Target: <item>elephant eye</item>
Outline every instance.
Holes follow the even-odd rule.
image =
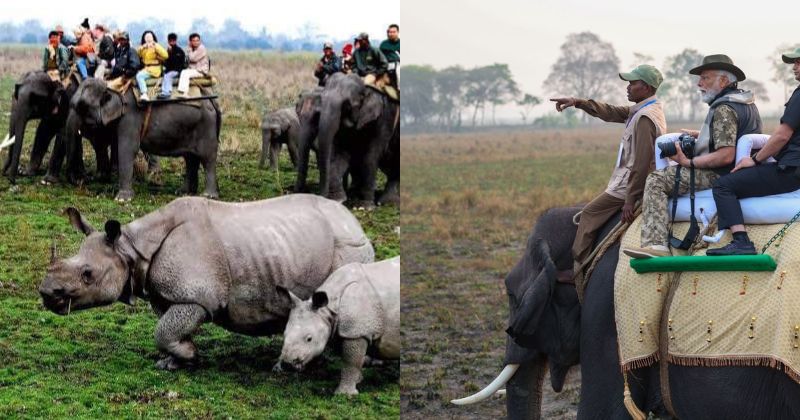
[[[306,339],[307,342],[311,342],[312,341],[312,337],[310,336],[309,335]]]

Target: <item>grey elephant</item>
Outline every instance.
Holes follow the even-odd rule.
[[[198,168],[202,164],[205,174],[205,196],[216,199],[219,195],[216,176],[216,165],[221,125],[221,113],[215,99],[202,100],[199,108],[182,103],[155,104],[139,107],[132,89],[128,89],[123,95],[108,90],[104,81],[90,78],[82,82],[71,102],[65,129],[65,140],[67,144],[67,156],[74,158],[74,151],[80,144],[77,134],[80,129],[97,130],[108,127],[113,133],[118,146],[119,176],[119,190],[116,197],[117,201],[130,201],[134,195],[132,184],[134,160],[139,149],[150,155],[176,157],[183,157],[186,163],[186,172],[183,192],[193,194],[198,192]]]
[[[43,71],[33,71],[25,74],[16,82],[13,93],[8,137],[13,140],[2,171],[12,184],[16,184],[16,178],[19,174],[34,175],[40,170],[43,159],[54,136],[56,140],[47,175],[51,180],[59,174],[66,149],[62,138],[64,125],[67,118],[70,100],[78,88],[77,82],[73,81],[65,89],[60,82],[54,81]],[[39,120],[27,170],[20,170],[19,166],[27,123],[34,118]],[[108,143],[100,136],[90,136],[98,158],[98,169],[106,172],[108,160]],[[70,178],[76,178],[75,172],[83,172],[82,165],[71,169]]]
[[[351,262],[368,263],[375,259],[372,245],[354,216],[341,204],[312,195],[291,195],[248,203],[226,203],[195,197],[180,198],[153,212],[124,225],[112,220],[106,222],[104,231],[96,231],[74,207],[66,210],[72,225],[87,236],[77,254],[69,258],[59,260],[54,249],[46,276],[39,288],[44,307],[58,314],[119,302],[130,304],[138,297],[149,301],[159,319],[155,334],[156,347],[166,356],[157,363],[158,368],[172,370],[197,363],[197,351],[192,339],[193,334],[204,322],[212,322],[230,331],[250,335],[267,335],[282,332],[291,308],[289,299],[275,291],[278,284],[299,296],[308,297],[336,269]]]
[[[295,192],[304,192],[306,188],[306,181],[309,165],[310,151],[313,150],[317,153],[317,139],[319,131],[319,121],[321,101],[322,87],[316,87],[313,90],[301,93],[295,106],[295,110],[299,120],[300,128],[298,140],[296,168],[298,172],[295,188]],[[317,161],[320,156],[317,154]]]
[[[270,169],[276,169],[282,144],[286,143],[292,163],[296,168],[297,162],[297,151],[300,133],[300,122],[294,108],[283,108],[267,114],[264,117],[261,125],[262,135],[262,151],[259,166],[263,169],[268,155]]]
[[[289,296],[293,304],[284,335],[284,341],[279,363],[286,363],[301,371],[306,364],[323,352],[328,342],[334,339],[342,339],[342,355],[344,362],[340,382],[335,392],[350,395],[359,394],[356,385],[362,380],[361,369],[368,354],[382,360],[397,360],[400,356],[400,256],[371,264],[350,263],[338,269],[315,291],[310,299],[302,300],[287,289],[279,286],[278,291]]]
[[[588,281],[581,306],[573,285],[557,282],[556,272],[572,268],[571,247],[576,230],[572,220],[580,207],[552,209],[543,214],[537,222],[524,255],[506,278],[510,310],[505,366],[498,380],[485,389],[458,403],[473,403],[486,398],[507,384],[507,412],[510,419],[537,419],[541,417],[541,393],[546,367],[549,363],[553,389],[560,391],[569,366],[581,363],[581,387],[578,418],[629,419],[630,415],[623,404],[623,379],[619,366],[617,337],[613,303],[614,276],[619,254],[619,244],[612,246],[600,260]],[[672,405],[678,418],[779,418],[783,419],[800,418],[800,385],[783,372],[767,367],[692,367],[669,364],[668,371]],[[659,365],[633,370],[627,375],[632,399],[640,409],[662,418],[670,418],[661,395]],[[617,214],[602,230],[600,238],[604,238],[620,218]]]
[[[317,161],[320,173],[320,194],[338,201],[353,200],[357,206],[372,207],[375,202],[376,176],[379,168],[387,175],[387,183],[376,203],[381,204],[399,203],[400,163],[399,104],[373,89],[366,86],[358,76],[338,73],[330,77],[320,95],[318,114],[318,146]],[[301,148],[295,192],[305,190],[308,155],[305,149]],[[347,170],[353,179],[352,196],[348,197],[342,181]],[[301,145],[309,144],[309,132],[301,129]]]

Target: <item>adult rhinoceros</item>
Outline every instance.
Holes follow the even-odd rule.
[[[196,361],[197,351],[190,337],[202,323],[210,321],[232,331],[250,335],[267,335],[283,331],[291,306],[289,298],[275,292],[278,285],[305,299],[337,268],[351,262],[368,263],[375,259],[372,245],[354,216],[341,204],[313,195],[300,194],[249,203],[226,203],[199,198],[180,198],[157,210],[123,226],[115,220],[106,221],[104,232],[96,231],[73,207],[66,210],[73,226],[87,236],[77,255],[58,261],[54,247],[47,275],[39,289],[45,307],[58,314],[67,314],[71,311],[104,305],[119,301],[130,304],[138,297],[148,299],[159,318],[155,335],[157,347],[167,355],[157,363],[157,367],[171,370]]]

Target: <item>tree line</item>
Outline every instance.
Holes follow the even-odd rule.
[[[120,28],[130,33],[132,42],[138,43],[138,37],[146,30],[153,30],[159,39],[166,43],[167,34],[173,32],[177,33],[180,40],[188,39],[188,35],[195,32],[201,34],[205,47],[232,50],[252,49],[294,51],[321,51],[323,42],[330,41],[339,44],[346,40],[336,40],[326,39],[324,34],[319,34],[316,26],[308,23],[301,27],[297,36],[293,37],[284,34],[270,33],[263,27],[255,34],[242,29],[241,23],[235,19],[227,19],[216,29],[208,19],[200,18],[193,20],[188,31],[178,31],[175,22],[169,19],[145,18],[131,21],[124,25],[120,25],[111,18],[101,22],[89,21],[92,26],[96,23],[102,23],[112,30]],[[8,21],[0,23],[0,43],[43,44],[47,42],[48,34],[54,27],[44,25],[38,20],[28,20],[18,24]],[[81,22],[63,22],[65,33],[71,32]],[[355,29],[352,39],[358,31]]]
[[[498,105],[514,105],[519,113],[522,124],[541,128],[572,127],[589,120],[586,115],[569,109],[559,114],[554,111],[534,119],[529,118],[534,108],[543,102],[539,96],[521,91],[507,64],[495,64],[467,69],[457,65],[438,70],[428,65],[406,65],[402,71],[403,96],[402,123],[409,129],[455,131],[487,124],[496,125],[495,110]],[[560,54],[542,85],[543,93],[549,95],[568,95],[622,104],[626,103],[623,86],[618,76],[622,69],[613,45],[591,32],[569,34],[560,48]],[[696,77],[688,77],[688,71],[700,63],[704,54],[692,48],[686,48],[673,55],[668,56],[659,67],[653,57],[642,53],[634,53],[632,61],[636,64],[655,64],[665,77],[656,94],[665,101],[671,120],[696,121],[704,115],[704,104],[697,92]],[[786,95],[797,83],[780,58],[780,53],[800,47],[800,45],[779,45],[767,58],[772,74],[771,80],[781,86]],[[749,78],[738,84],[740,88],[753,91],[758,102],[763,103],[770,100],[763,82]]]

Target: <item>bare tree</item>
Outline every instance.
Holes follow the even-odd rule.
[[[527,93],[515,103],[521,107],[520,113],[523,121],[523,125],[526,125],[528,117],[532,111],[535,106],[541,103],[541,99],[537,97]]]
[[[665,61],[664,67],[665,71],[664,74],[665,80],[669,81],[662,91],[660,88],[658,92],[678,105],[675,107],[682,119],[684,115],[683,111],[688,107],[689,110],[688,119],[694,122],[703,103],[701,97],[697,92],[697,77],[689,74],[689,70],[699,65],[702,61],[703,55],[696,50],[688,48],[675,55],[668,57]]]
[[[582,32],[568,35],[566,41],[561,46],[561,54],[557,61],[552,65],[550,73],[543,84],[544,90],[555,95],[563,94],[601,100],[611,100],[619,98],[620,87],[618,74],[620,62],[611,43],[603,41],[595,34],[591,32]]]

